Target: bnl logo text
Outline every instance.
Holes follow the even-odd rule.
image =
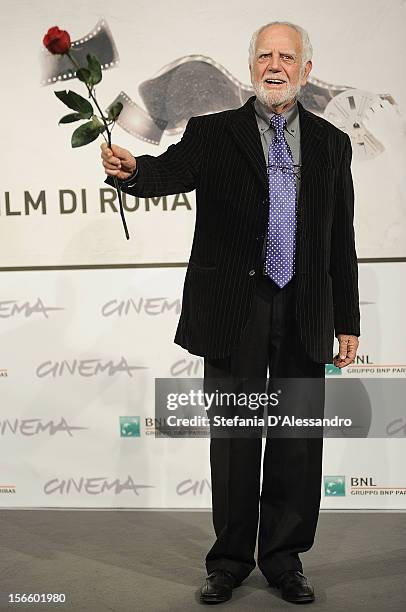
[[[351,482],[351,486],[358,486],[358,487],[362,486],[373,487],[378,486],[374,482],[372,477],[351,477],[350,482]]]
[[[346,483],[344,475],[340,476],[324,476],[324,491],[326,496],[333,496],[338,497],[346,495],[346,489],[345,485]],[[377,486],[374,482],[372,477],[350,477],[351,488],[372,488]]]

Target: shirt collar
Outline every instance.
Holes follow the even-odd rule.
[[[271,127],[270,124],[271,117],[275,114],[256,98],[254,102],[254,108],[257,116],[259,129],[261,134]],[[298,134],[299,128],[299,117],[297,100],[294,105],[283,114],[286,119],[286,124],[285,129],[294,137]]]

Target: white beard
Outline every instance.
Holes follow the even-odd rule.
[[[297,96],[301,89],[300,82],[295,86],[287,82],[282,89],[273,91],[267,88],[262,81],[252,81],[253,88],[256,96],[262,104],[269,108],[282,106]]]

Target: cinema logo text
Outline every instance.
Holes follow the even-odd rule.
[[[15,494],[16,492],[16,486],[14,485],[4,485],[0,484],[0,494]]]
[[[46,420],[38,418],[4,420],[0,421],[0,435],[9,435],[14,436],[18,435],[31,437],[42,434],[47,434],[50,436],[60,433],[66,433],[68,436],[73,437],[73,432],[89,429],[84,427],[69,425],[65,418],[61,417],[59,421],[50,420]]]
[[[130,365],[123,355],[120,360],[116,362],[112,360],[92,359],[78,359],[58,361],[46,361],[40,364],[36,370],[36,375],[40,378],[49,377],[76,376],[88,378],[97,376],[101,374],[109,376],[113,376],[120,373],[124,373],[133,378],[133,371],[148,369],[148,366],[138,366]]]
[[[141,297],[137,299],[116,300],[116,299],[110,300],[103,305],[101,309],[102,316],[106,317],[115,316],[127,316],[131,314],[144,314],[154,316],[163,314],[167,312],[172,312],[177,315],[179,315],[181,308],[181,299],[170,300],[165,297],[161,297],[145,298]]]
[[[0,318],[11,318],[20,315],[26,318],[30,317],[33,315],[42,315],[44,318],[49,319],[49,313],[53,311],[65,310],[65,308],[52,306],[46,306],[40,298],[37,298],[36,301],[29,302],[29,301],[6,300],[0,301]]]
[[[406,417],[401,417],[395,419],[388,423],[386,428],[386,432],[388,436],[392,436],[405,437],[406,435]]]
[[[60,189],[49,198],[44,189],[33,195],[26,189],[18,200],[12,199],[9,191],[4,192],[4,203],[0,201],[0,215],[9,216],[25,216],[40,215],[44,216],[56,210],[60,215],[87,214],[88,210],[87,193],[86,189],[75,190],[69,189]],[[192,206],[186,194],[182,193],[169,196],[142,198],[131,196],[122,192],[123,206],[126,212],[130,213],[139,211],[144,212],[159,211],[174,212],[178,209],[192,211]],[[102,187],[99,191],[98,212],[102,214],[118,213],[117,193],[114,189]],[[55,206],[55,200],[58,200],[58,207]],[[92,196],[92,202],[96,201]]]
[[[62,495],[66,495],[78,493],[84,493],[90,495],[100,495],[107,492],[119,495],[124,492],[132,492],[134,495],[139,496],[139,490],[155,488],[154,485],[137,484],[129,474],[126,479],[122,480],[118,478],[109,479],[108,477],[84,477],[63,479],[55,478],[48,481],[44,484],[44,494],[51,495],[57,494]]]
[[[194,377],[202,377],[203,374],[204,362],[202,358],[191,359],[183,358],[173,363],[170,368],[170,375],[174,377],[181,377],[185,376]]]
[[[7,378],[8,376],[8,370],[4,368],[0,368],[0,378]]]
[[[189,478],[182,481],[178,483],[176,487],[176,491],[177,495],[181,496],[191,494],[194,496],[203,495],[206,490],[211,492],[211,484],[209,480],[205,478],[201,480],[193,480]]]

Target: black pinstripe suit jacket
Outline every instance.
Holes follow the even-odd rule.
[[[266,227],[268,214],[268,187],[266,166],[251,97],[241,108],[190,119],[180,142],[170,146],[166,152],[156,157],[144,155],[137,158],[139,171],[136,185],[124,190],[133,195],[148,197],[186,192],[196,189],[196,222],[192,250],[184,284],[182,310],[174,341],[194,354],[214,358],[226,356],[238,343],[249,315]],[[353,223],[354,194],[350,167],[352,151],[349,137],[330,123],[308,111],[298,102],[299,112],[302,162],[300,196],[298,207],[295,270],[296,300],[295,309],[299,332],[308,354],[314,361],[328,363],[332,361],[334,332],[359,335],[359,312],[358,275]]]

